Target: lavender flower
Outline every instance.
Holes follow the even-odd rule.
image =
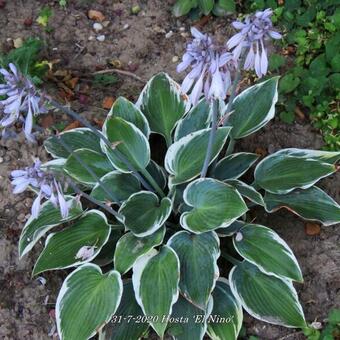
[[[233,22],[234,29],[241,30],[227,41],[227,45],[230,50],[234,48],[233,52],[235,59],[238,60],[241,54],[243,49],[249,49],[245,59],[244,68],[245,70],[254,69],[258,77],[261,77],[267,73],[268,67],[268,60],[267,51],[264,44],[265,40],[272,38],[275,39],[279,39],[282,37],[280,33],[276,32],[273,28],[271,17],[273,13],[271,9],[265,9],[267,10],[255,12],[255,15],[246,17],[244,22],[237,21]]]
[[[3,129],[3,135],[6,135],[6,129],[14,124],[18,121],[24,121],[24,132],[27,139],[31,141],[35,141],[32,135],[33,117],[41,113],[46,113],[47,111],[43,104],[43,101],[33,83],[18,71],[14,64],[10,63],[9,66],[10,72],[3,68],[0,68],[0,73],[4,76],[5,83],[0,85],[0,95],[4,95],[8,97],[0,102],[0,125]],[[25,119],[20,113],[26,113]]]
[[[207,34],[203,34],[195,28],[191,28],[191,32],[194,38],[192,42],[187,45],[186,51],[183,56],[182,61],[177,67],[177,72],[181,72],[190,67],[191,71],[186,76],[182,84],[182,90],[187,93],[192,88],[190,99],[193,105],[196,105],[203,92],[207,100],[216,99],[225,99],[229,86],[230,88],[231,80],[230,70],[233,65],[233,55],[227,52],[223,49],[219,49],[213,44],[212,40]]]
[[[23,170],[15,170],[10,173],[13,179],[11,183],[14,186],[13,193],[18,194],[24,192],[29,187],[30,187],[39,193],[33,203],[31,211],[33,217],[36,218],[39,213],[42,199],[44,198],[50,201],[55,207],[59,206],[62,218],[67,218],[69,211],[69,207],[65,199],[60,185],[53,176],[53,175],[42,170],[40,160],[36,160],[31,167],[27,167]]]

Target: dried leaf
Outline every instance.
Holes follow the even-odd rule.
[[[316,223],[308,222],[306,223],[305,224],[305,233],[310,236],[315,236],[320,234],[321,230],[320,225]]]
[[[111,109],[112,106],[115,100],[113,97],[108,96],[104,98],[102,103],[102,107],[105,109]]]

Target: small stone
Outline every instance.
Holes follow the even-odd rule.
[[[105,39],[105,35],[99,35],[99,37],[98,35],[96,39],[101,42],[103,42]]]
[[[322,323],[320,322],[315,321],[311,323],[311,327],[317,330],[318,330],[322,329]]]
[[[95,40],[95,36],[90,36],[89,35],[88,40],[91,41]]]
[[[101,22],[105,20],[105,17],[102,12],[95,10],[89,10],[88,13],[88,18],[92,20],[100,21]]]
[[[185,30],[185,27],[180,27],[179,30],[181,32],[185,32],[186,28]]]
[[[179,61],[179,57],[177,56],[173,56],[172,61],[173,63],[177,63]]]
[[[243,237],[242,233],[241,232],[237,232],[235,239],[238,243],[239,242],[242,241]]]
[[[13,39],[13,44],[15,48],[19,48],[22,47],[23,43],[23,39],[21,38],[15,38],[17,39]]]
[[[0,163],[3,163],[3,159],[4,158],[0,157]]]
[[[101,31],[103,29],[103,25],[99,23],[94,23],[93,25],[93,29],[97,32]]]
[[[172,30],[169,31],[169,32],[165,34],[165,38],[168,39],[171,37],[172,37],[173,33],[174,34]]]
[[[108,20],[104,21],[103,20],[102,24],[104,27],[108,27],[110,23],[110,21]]]
[[[180,35],[185,38],[187,38],[189,35],[190,34],[186,32],[182,32]]]
[[[123,27],[123,30],[125,30],[129,28],[130,27],[129,24],[125,24]]]

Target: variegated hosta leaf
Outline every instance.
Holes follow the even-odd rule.
[[[275,107],[278,97],[277,84],[278,86],[278,77],[274,77],[268,80],[250,87],[238,95],[233,101],[231,109],[232,113],[229,118],[228,122],[233,128],[230,135],[235,139],[243,138],[255,132],[267,124],[270,120],[274,118],[275,112]]]
[[[170,146],[166,154],[165,161],[165,169],[173,176],[172,181],[172,185],[175,185],[186,182],[196,177],[200,172],[204,163],[205,157],[205,151],[207,147],[210,133],[210,129],[203,129],[190,134],[180,139]],[[217,157],[223,146],[228,136],[230,129],[229,127],[225,127],[217,129],[215,140],[212,151],[212,155],[210,163]]]
[[[60,139],[73,151],[84,148],[101,153],[100,140],[98,136],[88,128],[76,128],[71,130],[59,133],[58,138]],[[58,140],[56,136],[51,136],[44,142],[44,146],[47,152],[51,154],[55,158],[69,158],[70,152],[65,149]]]
[[[121,301],[117,310],[115,314],[112,318],[111,324],[113,327],[109,335],[109,339],[116,340],[136,340],[140,339],[147,330],[149,326],[148,322],[144,321],[145,317],[143,314],[143,312],[137,302],[135,297],[135,293],[133,287],[132,282],[129,278],[123,285],[123,295]]]
[[[78,161],[77,157],[79,157],[86,166],[93,171],[96,176],[100,178],[113,170],[112,165],[104,154],[93,151],[89,149],[79,149],[75,151],[74,150],[74,154],[70,155],[66,162],[64,169],[66,173],[77,181],[81,183],[93,186],[97,183],[97,181],[82,164]]]
[[[119,210],[119,212],[122,216],[121,222],[124,223],[125,227],[138,237],[143,237],[151,235],[163,225],[171,213],[172,203],[170,199],[166,197],[160,200],[157,195],[151,192],[141,191],[130,196],[129,199],[124,202]]]
[[[119,273],[115,271],[110,271],[103,275],[99,266],[92,264],[84,264],[67,276],[62,286],[57,299],[56,306],[56,317],[58,332],[61,340],[86,340],[94,336],[101,327],[110,320],[113,314],[115,313],[120,302],[123,291],[122,281]]]
[[[67,196],[66,198],[69,209],[69,213],[67,218],[63,219],[60,213],[59,207],[54,207],[53,204],[48,201],[42,204],[41,209],[37,218],[30,217],[27,221],[22,231],[19,241],[19,256],[21,257],[28,253],[39,240],[43,236],[52,228],[65,222],[68,222],[81,215],[83,211],[81,203],[78,199]]]
[[[258,319],[269,323],[296,328],[302,328],[306,327],[303,311],[298,299],[296,291],[290,280],[280,278],[270,275],[265,274],[254,265],[246,261],[244,261],[232,269],[229,274],[229,282],[233,294],[241,303],[243,307],[249,314]]]
[[[178,340],[202,340],[206,331],[207,327],[206,319],[211,312],[212,304],[212,299],[209,300],[208,311],[206,312],[202,310],[195,306],[180,295],[176,303],[174,304],[172,314],[170,319],[169,326],[167,332],[173,339]]]
[[[266,210],[269,212],[273,212],[283,208],[287,209],[290,211],[307,220],[313,220],[321,222],[323,225],[327,226],[340,223],[340,205],[336,202],[320,188],[314,186],[305,190],[298,189],[284,195],[279,195],[268,193],[266,193],[264,198]]]
[[[336,152],[319,150],[301,149],[293,148],[289,148],[278,151],[276,154],[279,154],[293,156],[303,158],[311,159],[330,164],[334,164],[340,160],[340,151]]]
[[[270,229],[261,225],[247,224],[239,230],[233,239],[234,246],[238,253],[249,262],[253,263],[255,265],[262,271],[266,273],[281,277],[285,277],[296,281],[303,282],[302,273],[296,258],[292,251],[283,239],[279,237],[279,235]]]
[[[133,265],[138,258],[148,252],[153,248],[161,244],[163,240],[165,233],[165,227],[162,227],[150,236],[144,237],[137,237],[131,232],[126,233],[125,235],[121,237],[116,246],[114,257],[114,266],[116,270],[123,274],[125,274]]]
[[[149,138],[150,130],[148,122],[146,118],[140,110],[130,101],[123,97],[118,97],[114,103],[108,115],[110,117],[120,117],[129,122],[133,124],[142,131],[146,138]]]
[[[186,95],[182,93],[179,85],[165,73],[159,73],[150,79],[144,88],[136,104],[146,117],[149,123],[151,130],[164,136],[169,144],[171,140],[171,133],[177,122],[185,114],[188,104],[188,99]]]
[[[181,271],[179,284],[181,293],[184,297],[196,306],[203,310],[206,310],[209,298],[219,274],[219,270],[217,264],[217,260],[220,255],[220,247],[218,236],[214,231],[196,235],[183,230],[173,235],[169,240],[167,244],[174,249],[180,261],[180,269]]]
[[[167,321],[162,318],[171,315],[173,304],[177,301],[179,293],[178,285],[179,281],[180,269],[179,259],[174,250],[167,246],[163,246],[158,253],[154,248],[138,259],[133,266],[133,274],[132,278],[136,299],[146,316],[150,317],[150,323],[158,335],[162,338],[167,326]]]
[[[251,186],[241,181],[237,180],[227,180],[226,183],[233,186],[241,195],[247,198],[251,201],[259,205],[264,206],[264,203],[262,195]]]
[[[195,0],[177,0],[173,8],[173,14],[175,17],[179,17],[188,14],[191,9],[195,6],[196,2]]]
[[[122,159],[121,155],[123,155],[135,170],[141,170],[146,168],[150,160],[150,149],[148,141],[141,130],[139,129],[133,124],[119,117],[111,117],[113,116],[107,118],[103,126],[103,133],[112,144],[112,148],[108,148],[106,144],[101,141],[101,147],[115,168],[123,172],[130,172],[130,169]]]
[[[210,107],[208,103],[204,98],[199,103],[190,110],[186,116],[179,121],[176,127],[174,135],[174,140],[176,141],[185,136],[196,131],[208,128],[211,122]]]
[[[94,259],[108,239],[110,232],[110,227],[107,222],[106,216],[101,212],[97,210],[91,210],[86,213],[70,227],[62,231],[56,233],[50,234],[46,240],[45,247],[38,259],[33,270],[33,276],[46,270],[66,268],[76,266]]]
[[[222,159],[218,162],[214,171],[214,177],[220,180],[236,179],[240,177],[255,163],[259,156],[258,154],[241,152],[239,153],[232,154]]]
[[[152,160],[151,159],[146,169],[148,172],[153,178],[159,186],[159,187],[163,189],[166,187],[167,181],[167,175],[164,168],[159,165],[154,161]]]
[[[232,293],[229,285],[226,279],[221,278],[216,282],[216,286],[213,292],[213,309],[209,319],[207,333],[212,340],[236,340],[242,326],[243,316],[242,306]]]
[[[131,195],[141,190],[141,186],[139,180],[131,174],[122,173],[118,171],[113,171],[108,173],[101,178],[101,181],[105,187],[107,187],[112,195],[109,196],[99,183],[96,184],[92,190],[91,195],[94,198],[100,201],[109,201],[117,203],[120,203],[125,200]]]
[[[200,233],[229,226],[234,221],[245,213],[248,209],[241,196],[235,188],[229,185],[214,179],[207,178],[195,180],[188,185],[184,192],[184,200],[186,204],[192,207],[192,210],[181,215],[180,222],[183,228],[196,233]]]
[[[334,165],[309,158],[293,156],[288,155],[282,152],[277,152],[263,159],[257,166],[254,173],[255,180],[257,185],[269,192],[277,194],[285,194],[297,188],[305,189],[311,187],[319,180],[335,172],[336,168]]]

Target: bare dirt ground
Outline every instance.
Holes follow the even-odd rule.
[[[91,118],[103,119],[107,111],[101,107],[104,96],[116,97],[123,95],[135,100],[143,84],[131,77],[119,76],[119,81],[112,87],[96,87],[89,85],[85,76],[107,67],[108,61],[120,61],[125,69],[137,75],[144,81],[159,71],[165,71],[179,81],[182,77],[175,72],[176,63],[183,51],[190,25],[188,20],[172,18],[170,11],[171,1],[150,0],[138,1],[125,0],[119,1],[106,1],[70,0],[66,10],[61,9],[56,1],[15,0],[7,2],[4,8],[0,8],[0,50],[4,52],[11,48],[12,40],[17,38],[40,37],[47,43],[44,53],[48,60],[60,59],[57,68],[68,69],[80,79],[71,102],[72,107]],[[19,261],[17,244],[20,231],[29,213],[32,200],[28,195],[12,196],[8,174],[13,169],[23,167],[31,163],[31,155],[46,157],[41,146],[27,144],[21,140],[0,143],[0,339],[48,339],[53,332],[53,309],[57,292],[64,274],[52,272],[42,275],[47,280],[46,284],[31,277],[31,270],[39,249]],[[257,209],[257,221],[274,228],[293,249],[301,265],[306,283],[297,286],[308,321],[323,321],[331,308],[340,307],[340,263],[338,226],[323,228],[318,236],[307,236],[304,229],[304,222],[284,211],[269,216]],[[272,152],[284,147],[320,148],[322,144],[321,138],[305,121],[289,126],[275,121],[260,132],[242,141],[238,149],[254,152],[258,148]],[[270,325],[246,317],[247,334],[257,335],[262,339],[305,339],[301,333]],[[88,9],[100,10],[108,23],[100,33],[93,31],[93,21],[87,17]],[[340,201],[339,174],[321,182],[321,186],[339,202]],[[50,20],[48,32],[35,22],[39,11],[45,4],[53,7],[53,15]],[[217,33],[222,38],[227,26],[225,19],[213,19],[205,25],[204,30]],[[60,89],[51,81],[50,94],[60,96]],[[142,10],[136,15],[131,15],[131,7],[138,3]],[[97,41],[98,35],[105,35],[105,41]],[[27,25],[27,19],[33,19],[32,25]]]

